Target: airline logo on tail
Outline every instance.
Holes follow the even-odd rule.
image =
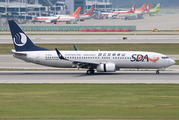
[[[94,6],[92,6],[89,11],[91,12],[88,14],[92,14],[94,9]]]
[[[135,5],[132,7],[132,11],[136,11],[135,10],[136,5]]]
[[[152,3],[150,3],[147,7],[148,10],[152,9],[151,8]]]
[[[131,9],[131,10],[127,12],[134,12],[136,7],[136,3]]]
[[[26,44],[27,40],[27,38],[25,34],[23,33],[18,33],[20,34],[17,33],[14,37],[13,39],[15,44],[18,46],[22,46]]]

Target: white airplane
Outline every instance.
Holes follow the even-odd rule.
[[[76,20],[79,18],[79,14],[81,10],[81,7],[78,7],[76,11],[71,15],[60,15],[52,16],[48,16],[36,17],[38,18],[34,20],[30,22],[33,22],[31,23],[39,22],[42,23],[40,22],[51,23],[57,24],[55,23],[59,22],[64,22],[68,23]]]
[[[84,21],[86,19],[91,18],[91,17],[93,14],[94,6],[92,6],[88,11],[88,12],[81,15],[79,15],[79,19],[82,21]]]
[[[159,74],[159,70],[164,70],[165,68],[175,64],[175,61],[162,54],[153,52],[127,51],[78,51],[78,49],[75,51],[58,51],[56,48],[56,51],[52,51],[35,45],[19,26],[17,24],[14,20],[8,20],[12,37],[13,42],[14,44],[15,50],[12,50],[12,52],[13,56],[24,61],[42,65],[46,66],[62,68],[81,68],[88,69],[86,74],[93,74],[95,69],[98,72],[114,72],[118,70],[120,70],[120,68],[126,68],[147,69],[157,69],[156,73]]]
[[[111,18],[114,16],[124,17],[129,16],[132,14],[134,14],[136,5],[132,5],[134,6],[128,11],[119,11],[115,12],[117,11],[113,12],[106,12],[108,13],[104,12],[106,13],[101,13],[101,15],[104,15],[102,16]]]

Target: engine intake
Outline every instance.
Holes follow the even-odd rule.
[[[115,64],[101,64],[97,66],[97,72],[115,72],[116,71],[116,67]]]

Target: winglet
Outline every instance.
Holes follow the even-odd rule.
[[[55,48],[57,54],[59,58],[59,59],[64,60],[66,60],[63,56],[58,50],[59,49]]]
[[[79,51],[77,47],[74,45],[73,46],[75,50],[75,51]]]

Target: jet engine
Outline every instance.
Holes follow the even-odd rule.
[[[109,64],[101,64],[97,66],[97,72],[115,72],[116,71],[116,67],[115,64],[111,64],[107,63]]]

